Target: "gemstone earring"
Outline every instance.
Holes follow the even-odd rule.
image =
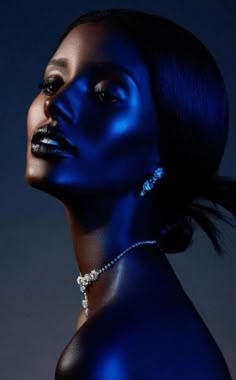
[[[141,196],[145,196],[145,195],[148,191],[153,189],[155,185],[155,183],[165,175],[165,172],[163,167],[160,167],[156,168],[153,175],[150,179],[145,181],[142,188],[141,192],[138,194]]]

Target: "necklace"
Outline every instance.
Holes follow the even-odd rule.
[[[142,241],[135,243],[125,250],[118,255],[112,260],[99,270],[93,270],[83,276],[82,276],[81,272],[77,279],[77,283],[79,284],[81,292],[83,293],[84,299],[82,300],[82,304],[83,308],[85,308],[86,319],[88,319],[89,314],[90,310],[89,309],[88,298],[86,293],[87,287],[97,280],[98,280],[99,276],[105,271],[110,269],[120,258],[130,250],[140,245],[149,244],[156,244],[159,249],[160,249],[159,243],[155,240],[145,240],[147,241]]]

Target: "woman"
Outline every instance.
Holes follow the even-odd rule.
[[[40,85],[41,91],[30,107],[27,122],[28,137],[26,179],[31,186],[50,194],[64,204],[69,224],[79,272],[78,283],[83,294],[83,310],[78,317],[77,331],[62,353],[56,367],[56,379],[137,380],[142,379],[179,380],[229,380],[230,375],[223,357],[213,338],[179,282],[164,253],[177,253],[186,250],[191,245],[196,221],[208,235],[218,254],[223,252],[212,217],[231,223],[218,207],[218,203],[236,216],[235,180],[218,176],[217,172],[223,155],[228,133],[228,103],[223,80],[214,60],[208,51],[191,33],[169,20],[150,13],[121,9],[110,9],[85,14],[72,23],[61,38],[45,70],[44,80]],[[208,199],[208,204],[199,202]]]

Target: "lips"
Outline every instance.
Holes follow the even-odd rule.
[[[37,146],[41,145],[45,147],[53,149],[57,152],[62,151],[66,151],[74,155],[77,154],[77,150],[68,140],[58,129],[57,127],[53,127],[49,125],[45,125],[37,129],[37,130],[33,135],[31,142],[32,147],[33,146]]]

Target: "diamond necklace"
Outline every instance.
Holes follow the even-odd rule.
[[[81,272],[77,279],[77,283],[80,285],[80,289],[83,294],[84,298],[82,301],[82,305],[85,309],[86,319],[88,319],[89,314],[90,310],[89,309],[88,298],[86,293],[87,287],[97,280],[98,280],[99,276],[105,271],[110,269],[120,258],[130,250],[140,245],[147,244],[155,244],[160,248],[158,241],[154,240],[145,240],[147,241],[142,241],[135,243],[128,248],[122,252],[107,264],[105,266],[98,270],[93,270],[83,276],[82,276]]]

